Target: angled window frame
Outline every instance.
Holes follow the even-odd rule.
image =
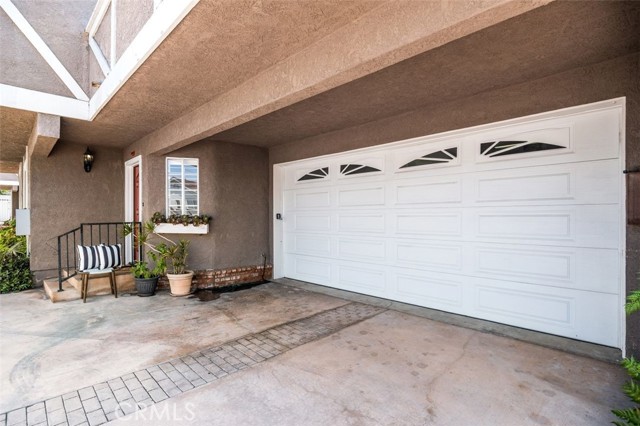
[[[322,167],[318,167],[308,171],[301,176],[296,179],[295,182],[297,184],[301,184],[313,182],[323,181],[329,178],[330,170],[330,166],[324,166]]]
[[[166,157],[165,162],[165,211],[167,216],[174,214],[182,215],[185,214],[200,215],[200,175],[199,158],[173,157]],[[185,184],[185,166],[196,166],[195,174],[196,180],[195,179],[196,208],[190,212],[187,206],[186,197],[188,189]],[[171,176],[172,178],[171,166],[178,167],[180,171],[181,187],[179,188],[180,194],[180,212],[171,209],[171,191],[177,191],[171,188]]]
[[[458,146],[456,145],[434,150],[407,162],[397,167],[401,170],[414,169],[418,169],[420,170],[435,167],[440,167],[444,165],[450,165],[457,164],[460,150]],[[438,154],[443,154],[440,156],[436,155]],[[418,163],[423,162],[423,165]]]
[[[574,124],[570,123],[554,126],[546,126],[538,123],[534,126],[529,126],[510,132],[502,131],[475,141],[473,146],[476,164],[505,161],[509,162],[526,160],[574,153],[574,141],[575,133]],[[521,152],[515,152],[520,148],[538,144],[556,147],[553,148],[537,149]],[[510,144],[514,146],[495,149],[501,145],[505,145]]]
[[[441,140],[436,143],[412,147],[410,150],[405,150],[394,159],[394,173],[417,173],[421,172],[428,173],[433,170],[458,166],[461,164],[461,158],[463,154],[462,142],[458,137],[445,140]],[[428,160],[427,156],[447,152],[449,159],[435,160],[431,163],[408,165],[419,160]],[[455,154],[451,154],[452,149]]]

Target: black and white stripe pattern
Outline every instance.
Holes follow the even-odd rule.
[[[79,256],[78,269],[80,271],[85,271],[91,269],[95,269],[99,267],[99,263],[98,246],[86,246],[78,245],[77,247]]]
[[[121,266],[121,244],[110,245],[106,245],[102,244],[98,246],[99,260],[99,265],[100,269],[104,269],[113,268]]]

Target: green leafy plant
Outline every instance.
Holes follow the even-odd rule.
[[[154,253],[150,253],[151,256],[154,260],[155,266],[150,270],[148,262],[141,261],[137,261],[132,265],[131,271],[135,278],[147,279],[151,278],[155,278],[161,276],[166,268],[162,263],[158,261]]]
[[[623,421],[616,421],[612,423],[618,426],[640,426],[640,362],[632,356],[621,361],[621,365],[624,367],[631,379],[631,380],[624,384],[622,388],[624,392],[636,406],[626,409],[612,410],[613,414]],[[628,316],[640,310],[640,290],[635,290],[627,298],[625,310]]]
[[[203,214],[201,215],[193,215],[189,214],[179,215],[173,214],[167,217],[160,212],[155,212],[151,218],[151,222],[157,224],[164,223],[177,224],[181,224],[185,226],[192,224],[196,226],[203,224],[208,224],[211,220],[211,216]]]
[[[0,229],[0,293],[6,293],[25,290],[31,288],[33,284],[30,268],[30,261],[27,253],[26,240],[25,236],[17,236],[15,232],[15,220],[8,220]]]
[[[130,224],[124,224],[124,236],[133,235],[135,246],[142,245],[147,248],[147,253],[156,266],[149,272],[155,276],[166,275],[168,269],[170,269],[172,274],[183,274],[187,268],[188,247],[190,242],[187,240],[181,240],[176,242],[161,234],[155,233],[156,224],[151,221],[144,222],[140,230],[134,233],[134,227]],[[135,277],[136,271],[137,266],[141,274],[145,274],[149,269],[145,262],[137,262],[132,270]],[[137,265],[141,263],[145,263],[145,267]]]

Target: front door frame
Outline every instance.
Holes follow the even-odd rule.
[[[135,166],[138,166],[139,174],[140,178],[142,175],[142,156],[139,155],[125,162],[125,195],[124,204],[125,208],[124,217],[125,222],[132,222],[134,217],[134,208],[133,204],[134,188],[133,174]],[[130,235],[126,237],[125,250],[125,262],[128,263],[133,261],[133,243],[132,236]],[[141,177],[139,180],[139,204],[138,208],[140,213],[140,218],[143,219],[143,207],[144,203],[142,202],[143,186]]]

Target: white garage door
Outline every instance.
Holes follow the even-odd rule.
[[[275,207],[283,219],[275,227],[281,275],[291,278],[621,348],[622,212],[622,187],[620,129],[622,107],[610,102],[604,106],[573,109],[435,137],[420,138],[378,147],[280,165],[275,167]]]

